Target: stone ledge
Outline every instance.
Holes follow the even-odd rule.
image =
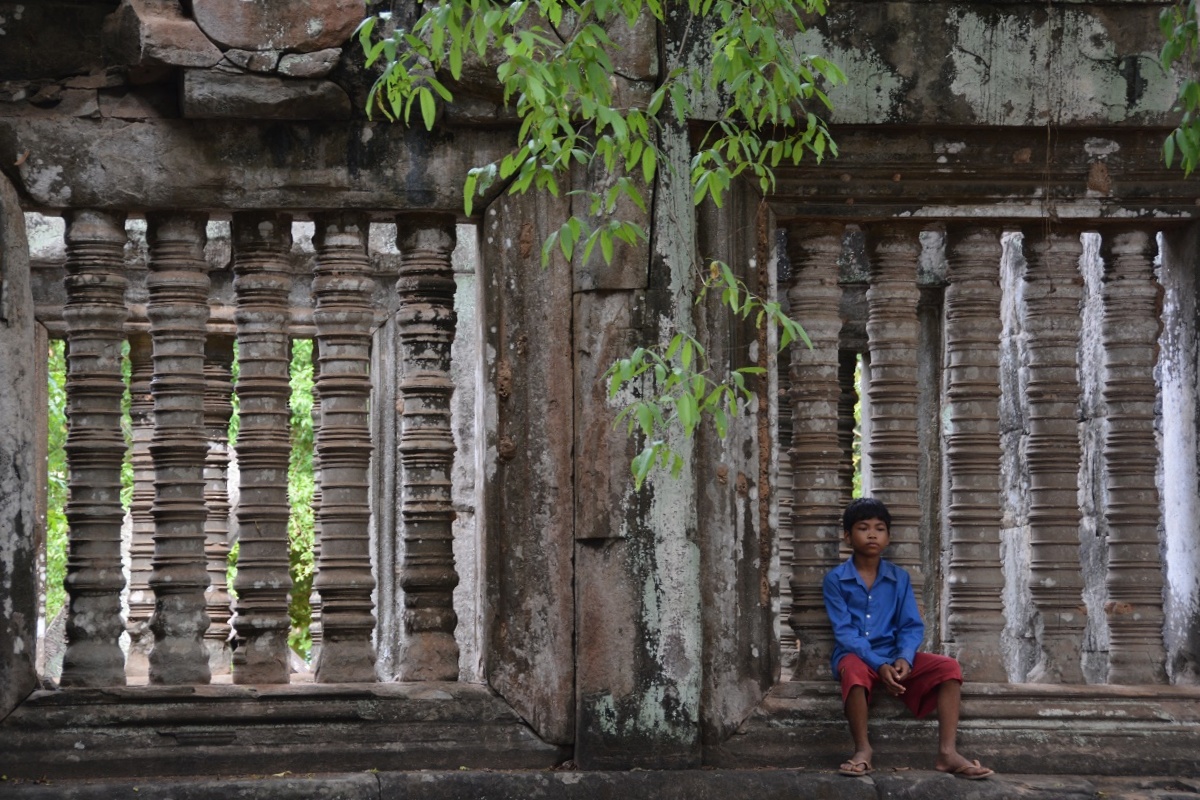
[[[0,774],[32,780],[49,775],[59,778],[233,774],[382,769],[535,768],[551,767],[568,757],[567,751],[539,740],[505,702],[484,686],[452,683],[421,684],[151,687],[123,687],[35,692],[0,724]]]
[[[968,683],[964,687],[959,742],[961,752],[1003,772],[1060,774],[1073,772],[1100,775],[1184,775],[1197,773],[1196,753],[1200,751],[1200,687],[1142,686],[1072,686]],[[772,767],[827,768],[843,759],[851,746],[835,682],[796,682],[778,684],[730,740],[706,748],[706,763],[723,768]],[[915,768],[932,766],[936,750],[936,719],[916,720],[891,698],[873,702],[871,729],[877,768]]]
[[[912,771],[892,772],[878,771],[869,778],[845,778],[829,772],[803,772],[792,770],[723,770],[602,772],[534,771],[470,771],[270,776],[246,779],[177,779],[88,782],[55,781],[48,785],[12,782],[2,785],[5,796],[20,800],[105,800],[115,797],[136,797],[140,800],[200,800],[235,797],[247,800],[424,800],[457,800],[461,798],[541,798],[545,800],[627,800],[634,797],[661,800],[727,800],[734,797],[761,800],[897,800],[904,798],[937,798],[941,800],[1010,800],[1015,797],[1045,800],[1179,800],[1200,795],[1200,780],[1157,777],[1128,779],[1069,776],[1000,775],[988,781],[966,782],[936,772]]]

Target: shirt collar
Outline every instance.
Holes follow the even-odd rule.
[[[853,563],[852,555],[844,561],[840,566],[836,568],[839,580],[858,582],[860,577]],[[886,580],[898,583],[897,572],[899,568],[886,559],[881,559],[877,576],[877,580]]]

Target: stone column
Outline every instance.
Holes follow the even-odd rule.
[[[284,214],[247,212],[234,215],[232,230],[239,374],[236,388],[240,406],[240,425],[237,450],[240,474],[239,547],[234,626],[237,644],[232,661],[235,684],[288,683],[290,674],[288,644],[290,579],[287,524],[290,512],[287,477],[290,452],[289,313],[291,218]]]
[[[792,554],[791,577],[792,605],[791,625],[797,637],[799,651],[793,679],[813,679],[827,675],[833,639],[822,595],[822,577],[837,564],[842,495],[839,484],[840,449],[838,437],[838,404],[840,398],[838,348],[841,326],[838,260],[842,247],[843,226],[837,222],[792,227],[788,233],[792,278],[788,296],[791,316],[801,321],[813,344],[810,349],[802,341],[791,345],[791,391],[792,437],[790,453],[792,472]]]
[[[949,491],[947,514],[950,554],[947,582],[946,641],[948,652],[959,659],[974,681],[1005,682],[1007,678],[1000,642],[1005,623],[1001,597],[1005,586],[1000,554],[1000,347],[1001,331],[999,271],[1002,254],[999,229],[970,226],[951,226],[947,232],[948,285],[945,292],[946,402],[945,444]]]
[[[130,384],[130,411],[132,434],[131,463],[133,475],[133,489],[130,508],[131,526],[128,630],[130,637],[130,651],[126,666],[127,675],[148,678],[148,658],[153,638],[148,626],[154,610],[154,596],[149,584],[154,550],[154,521],[152,510],[154,499],[154,465],[150,449],[154,431],[154,409],[151,387],[153,374],[152,341],[149,333],[131,333],[129,337],[131,369]]]
[[[777,487],[775,494],[778,512],[777,547],[780,571],[779,586],[779,617],[776,624],[781,654],[781,670],[785,679],[794,675],[798,652],[796,635],[791,626],[792,600],[790,573],[793,560],[792,535],[793,482],[790,449],[792,438],[792,419],[790,395],[790,358],[781,356],[777,359],[778,405],[776,441],[780,444],[777,471]],[[789,311],[786,302],[786,286],[780,282],[779,295],[784,312]]]
[[[154,376],[152,382],[155,422],[151,446],[155,477],[155,496],[152,510],[155,526],[155,546],[149,583],[155,594],[155,610],[150,624],[156,638],[149,658],[150,682],[160,684],[208,683],[211,675],[203,640],[209,623],[205,594],[209,583],[205,550],[206,507],[204,470],[207,447],[204,424],[204,361],[209,289],[208,267],[204,255],[206,218],[201,214],[165,213],[148,215],[149,266],[147,311],[153,343]]]
[[[1033,683],[1082,683],[1081,644],[1086,621],[1079,550],[1079,512],[1077,494],[1080,447],[1078,432],[1079,382],[1077,364],[1082,279],[1078,267],[1082,249],[1079,229],[1069,228],[1048,232],[1041,230],[1026,237],[1027,270],[1025,292],[1029,366],[1027,391],[1029,430],[1025,451],[1030,478],[1029,522],[1031,546],[1031,592],[1039,621],[1041,653],[1027,680]]]
[[[315,386],[320,398],[319,424],[314,459],[320,463],[319,562],[313,588],[321,598],[321,644],[315,676],[318,682],[367,682],[375,680],[375,651],[371,640],[374,624],[372,595],[375,585],[371,569],[368,530],[370,515],[368,493],[371,440],[369,425],[371,378],[369,373],[373,282],[367,254],[368,220],[364,215],[346,213],[317,216],[314,240],[318,255],[313,286],[315,301],[313,316],[317,331],[316,354],[320,359]]]
[[[1154,370],[1157,363],[1162,291],[1154,276],[1155,238],[1150,230],[1106,228],[1101,250],[1105,266],[1103,294],[1104,314],[1102,329],[1106,370],[1103,397],[1108,410],[1104,452],[1107,469],[1108,566],[1106,581],[1108,596],[1105,606],[1110,632],[1108,683],[1129,684],[1166,683],[1163,635],[1163,570],[1159,532],[1160,499],[1155,479],[1158,457],[1155,429],[1156,388]]]
[[[864,444],[869,453],[872,495],[886,503],[892,515],[891,544],[885,556],[909,572],[919,604],[923,607],[924,579],[920,546],[919,468],[921,451],[917,432],[918,374],[918,341],[919,335],[917,270],[921,247],[918,226],[887,222],[865,229],[866,243],[871,262],[867,328],[871,367],[869,375],[870,416],[869,437]]]
[[[458,582],[452,547],[451,469],[454,455],[450,403],[454,387],[450,372],[452,344],[457,323],[453,305],[455,286],[451,257],[456,241],[452,216],[401,216],[397,222],[401,259],[397,288],[401,303],[397,315],[401,363],[399,452],[403,468],[401,513],[404,533],[404,551],[400,568],[401,584],[405,594],[404,641],[399,658],[401,680],[457,680],[459,651],[454,636],[457,619],[453,606],[453,590]]]
[[[230,672],[230,650],[229,645],[231,601],[227,585],[227,565],[229,550],[229,500],[227,482],[229,459],[228,429],[232,411],[232,369],[234,336],[221,334],[208,335],[206,342],[204,419],[207,436],[207,454],[205,464],[205,498],[208,512],[205,526],[206,540],[205,547],[209,578],[209,587],[206,593],[210,624],[205,637],[211,670],[215,673],[226,674]]]
[[[123,214],[98,211],[77,211],[67,214],[66,302],[63,312],[67,330],[67,414],[70,426],[65,448],[70,476],[70,495],[65,511],[69,527],[66,585],[68,608],[66,627],[67,643],[60,682],[63,687],[113,686],[125,684],[124,656],[118,642],[123,629],[120,594],[124,584],[121,555],[122,516],[120,475],[125,446],[121,430],[121,399],[124,389],[120,364],[126,317],[123,249],[126,239]]]

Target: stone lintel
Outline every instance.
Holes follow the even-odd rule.
[[[158,687],[36,692],[0,725],[0,771],[12,779],[53,775],[57,778],[110,777],[191,774],[228,774],[405,769],[547,769],[568,757],[567,749],[543,743],[514,712],[485,686],[456,683],[391,684]]]
[[[1200,212],[1200,184],[1185,179],[1181,170],[1164,167],[1160,150],[1167,129],[1063,128],[1048,139],[1045,128],[1019,127],[1001,129],[932,127],[896,129],[880,126],[844,126],[831,129],[840,154],[819,164],[814,159],[778,169],[778,188],[769,200],[782,225],[794,219],[828,217],[850,221],[908,217],[922,219],[1004,218],[1013,219],[1149,219],[1162,225],[1188,221]]]
[[[308,79],[290,79],[264,75],[235,74],[219,70],[185,70],[181,102],[182,116],[193,119],[314,120],[345,120],[351,117],[351,103],[345,90],[331,81]],[[271,55],[263,58],[252,55],[245,59],[246,69],[264,72],[274,68],[278,60]]]
[[[293,210],[302,215],[327,210],[362,210],[375,213],[419,210],[463,214],[462,185],[469,168],[501,158],[512,145],[513,131],[471,129],[428,131],[389,123],[361,121],[345,123],[300,122],[287,124],[241,120],[121,120],[0,118],[0,164],[14,165],[15,183],[28,209],[54,210],[85,207],[104,209],[232,209]],[[486,196],[476,199],[475,208],[482,211],[504,187],[498,184]]]
[[[1106,775],[1195,774],[1195,754],[1200,746],[1200,687],[1005,684],[967,682],[963,687],[959,749],[1003,773],[1089,774]],[[778,683],[733,738],[706,750],[706,763],[721,768],[778,767],[827,769],[845,759],[850,743],[837,683],[832,681]],[[937,719],[915,720],[902,705],[881,692],[872,699],[871,728],[876,770],[892,767],[931,769],[937,746]]]

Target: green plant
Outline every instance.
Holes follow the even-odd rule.
[[[1200,161],[1200,84],[1197,80],[1197,62],[1200,57],[1200,38],[1198,34],[1196,1],[1190,0],[1165,8],[1160,15],[1160,27],[1165,38],[1160,54],[1161,67],[1169,71],[1177,62],[1187,68],[1188,72],[1180,87],[1175,109],[1183,113],[1179,126],[1168,135],[1163,146],[1164,160],[1168,166],[1173,165],[1177,154],[1186,175],[1190,175]]]
[[[640,221],[623,217],[626,201],[645,215],[647,194],[661,169],[673,169],[663,143],[666,132],[680,132],[702,115],[711,120],[691,155],[688,178],[694,205],[710,200],[719,207],[734,181],[751,176],[764,195],[775,187],[775,169],[786,161],[797,164],[807,151],[818,159],[837,150],[826,126],[809,106],[831,107],[821,87],[846,81],[843,73],[827,59],[796,52],[788,30],[804,31],[806,16],[825,13],[825,0],[597,0],[521,0],[500,4],[485,0],[428,0],[410,30],[396,28],[377,39],[375,33],[390,15],[372,15],[360,26],[359,35],[368,65],[382,63],[382,71],[370,93],[367,110],[408,124],[416,107],[426,128],[434,127],[438,103],[453,101],[447,82],[461,79],[465,59],[497,60],[496,75],[506,104],[514,108],[521,121],[514,149],[498,161],[472,168],[464,178],[465,212],[471,215],[475,198],[500,180],[511,194],[535,189],[556,195],[572,166],[599,166],[613,179],[603,192],[588,188],[571,190],[584,214],[573,214],[542,243],[542,262],[547,264],[556,246],[569,261],[579,252],[588,260],[597,247],[606,263],[614,258],[616,242],[632,244],[649,237]],[[723,417],[736,412],[737,398],[748,396],[743,369],[715,382],[697,341],[684,332],[667,332],[671,339],[618,360],[607,374],[612,398],[628,383],[633,400],[620,417],[649,441],[631,466],[638,487],[655,464],[679,470],[682,458],[667,445],[673,427],[689,436],[706,416],[724,433]],[[671,54],[654,89],[643,98],[618,106],[610,26],[624,24],[632,28],[647,14],[660,24],[675,14],[682,15],[684,44]],[[739,314],[784,327],[781,341],[796,336],[799,326],[737,281],[727,263],[713,262],[711,278],[699,259],[693,265],[699,285],[725,281],[726,305]],[[686,59],[703,51],[705,69],[694,69]],[[715,105],[698,114],[697,109],[715,98]]]

